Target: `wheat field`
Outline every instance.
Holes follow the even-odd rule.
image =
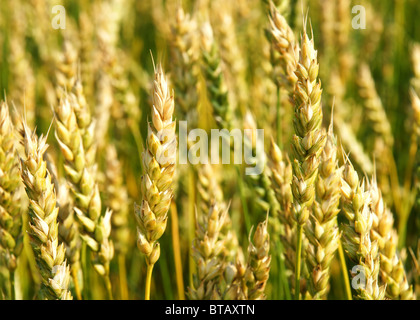
[[[4,0],[0,7],[0,273],[0,300],[416,300],[420,295],[420,55],[420,3],[415,0],[97,0],[64,0],[59,4],[49,0]]]

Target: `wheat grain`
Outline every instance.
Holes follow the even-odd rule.
[[[52,299],[71,300],[72,296],[68,289],[68,285],[70,280],[70,271],[65,260],[65,251],[64,244],[58,244],[58,228],[57,217],[59,209],[56,204],[56,195],[46,163],[42,158],[48,146],[46,143],[46,137],[37,137],[35,132],[31,132],[25,121],[23,123],[23,128],[21,132],[24,149],[24,154],[21,160],[21,175],[30,202],[29,207],[29,220],[28,233],[30,237],[30,242],[35,254],[38,266],[42,279],[41,297],[45,299]]]

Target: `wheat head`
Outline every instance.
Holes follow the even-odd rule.
[[[29,219],[28,232],[37,263],[42,279],[41,297],[45,299],[50,299],[71,300],[72,297],[68,287],[70,279],[70,271],[65,260],[65,251],[64,244],[59,244],[58,237],[58,227],[57,218],[59,210],[57,206],[55,190],[48,171],[46,161],[43,160],[43,156],[48,146],[46,143],[46,137],[37,137],[35,132],[31,132],[25,121],[21,133],[22,137],[21,141],[24,147],[24,154],[21,160],[21,176],[30,202],[29,207]]]

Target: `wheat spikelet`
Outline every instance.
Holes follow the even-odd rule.
[[[21,160],[21,175],[30,202],[29,207],[29,220],[28,233],[30,237],[30,242],[35,254],[36,260],[42,279],[42,283],[41,294],[43,299],[52,299],[71,300],[72,296],[68,289],[68,285],[70,280],[70,271],[65,260],[65,250],[64,245],[58,243],[58,228],[57,217],[59,209],[56,204],[56,195],[46,163],[42,158],[48,146],[46,143],[46,137],[37,137],[34,131],[32,134],[26,123],[27,122],[23,122],[23,128],[21,132],[24,149],[24,156]]]
[[[380,300],[384,299],[385,293],[385,287],[379,287],[379,271],[380,267],[379,260],[379,250],[377,241],[372,242],[370,236],[373,220],[373,216],[369,206],[371,202],[369,192],[365,190],[364,183],[360,184],[358,176],[351,163],[347,160],[343,172],[341,192],[343,201],[342,210],[344,215],[349,223],[342,225],[343,235],[343,246],[350,259],[359,266],[357,272],[363,272],[365,283],[360,286],[357,290],[359,298],[365,300]],[[357,273],[352,275],[357,276]]]
[[[165,231],[168,217],[167,215],[173,195],[172,189],[172,182],[174,177],[177,143],[175,131],[176,123],[172,118],[174,110],[174,98],[169,89],[166,77],[163,72],[160,63],[155,70],[155,76],[153,89],[152,123],[148,126],[147,147],[143,157],[145,171],[142,180],[142,191],[143,199],[141,205],[135,208],[135,214],[138,224],[138,246],[141,252],[145,254],[148,265],[154,265],[160,257],[160,246],[158,241]]]
[[[266,298],[264,291],[265,291],[265,287],[269,277],[271,258],[269,254],[270,246],[270,238],[267,229],[268,219],[258,225],[253,237],[253,244],[250,239],[248,250],[248,255],[249,253],[247,268],[244,277],[247,288],[246,297],[250,300],[261,300]]]
[[[22,215],[19,204],[20,196],[20,189],[19,191],[20,182],[19,163],[15,146],[14,127],[11,120],[7,103],[1,101],[0,104],[0,251],[2,260],[10,272],[15,272],[17,265],[17,258],[22,250],[23,245],[22,224]]]
[[[388,120],[380,98],[377,93],[374,81],[371,74],[369,67],[365,64],[361,64],[359,72],[358,83],[360,96],[364,99],[364,104],[366,108],[366,114],[368,118],[373,124],[373,130],[383,138],[387,146],[392,147],[393,143],[393,138],[391,126]]]
[[[311,294],[313,298],[325,299],[329,288],[330,266],[331,262],[338,247],[339,235],[337,224],[337,218],[340,195],[341,175],[338,169],[337,152],[337,148],[331,125],[328,131],[326,143],[322,152],[318,178],[316,185],[316,200],[313,207],[312,214],[305,230],[305,234],[308,239],[310,244],[307,248],[307,254],[306,258],[311,278]]]
[[[369,189],[371,200],[370,207],[373,214],[373,223],[371,233],[371,239],[378,242],[380,257],[380,272],[382,280],[387,286],[386,290],[388,298],[394,299],[409,300],[415,299],[412,287],[409,286],[402,261],[397,253],[398,239],[397,231],[393,227],[394,220],[392,214],[386,206],[383,199],[375,177],[374,177],[369,185]]]

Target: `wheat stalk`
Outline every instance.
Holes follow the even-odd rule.
[[[174,177],[175,167],[177,142],[175,133],[176,123],[172,118],[174,110],[174,97],[170,91],[166,77],[162,69],[160,63],[155,69],[155,76],[153,86],[152,123],[148,125],[147,147],[143,155],[144,167],[145,172],[142,178],[142,191],[143,199],[141,205],[135,207],[135,214],[138,225],[138,238],[137,242],[139,250],[145,255],[148,268],[146,286],[146,299],[150,299],[150,286],[151,276],[154,264],[158,261],[160,254],[160,245],[158,241],[165,231],[168,217],[167,215],[173,195],[172,189],[172,182]]]
[[[370,233],[372,229],[373,215],[370,209],[371,198],[368,191],[365,191],[364,183],[360,183],[358,176],[351,163],[347,160],[343,170],[342,185],[341,189],[343,205],[342,206],[342,211],[349,223],[342,225],[343,235],[343,243],[344,249],[351,260],[358,265],[359,268],[353,276],[355,276],[362,271],[365,281],[357,290],[358,294],[358,298],[365,300],[380,300],[384,299],[385,293],[385,287],[379,287],[379,272],[380,268],[378,246],[378,241],[371,241]]]
[[[29,207],[29,220],[28,233],[30,237],[30,242],[35,254],[36,261],[42,278],[41,296],[45,299],[52,299],[71,300],[72,297],[68,287],[70,279],[70,271],[65,260],[65,251],[64,244],[59,244],[58,239],[58,227],[57,218],[59,210],[56,203],[56,196],[51,177],[47,169],[46,161],[43,160],[43,156],[48,146],[46,143],[46,137],[42,136],[38,138],[34,132],[32,133],[24,121],[21,133],[22,137],[21,141],[24,147],[24,154],[21,160],[21,175],[30,202]]]
[[[308,239],[310,244],[307,248],[307,260],[311,282],[311,294],[314,299],[318,298],[325,299],[329,289],[330,267],[331,263],[339,244],[339,233],[337,225],[337,215],[339,212],[339,207],[341,179],[341,174],[338,169],[337,152],[336,140],[333,134],[332,125],[330,125],[325,146],[321,155],[318,179],[316,183],[316,200],[313,207],[312,214],[306,226],[305,234]]]

